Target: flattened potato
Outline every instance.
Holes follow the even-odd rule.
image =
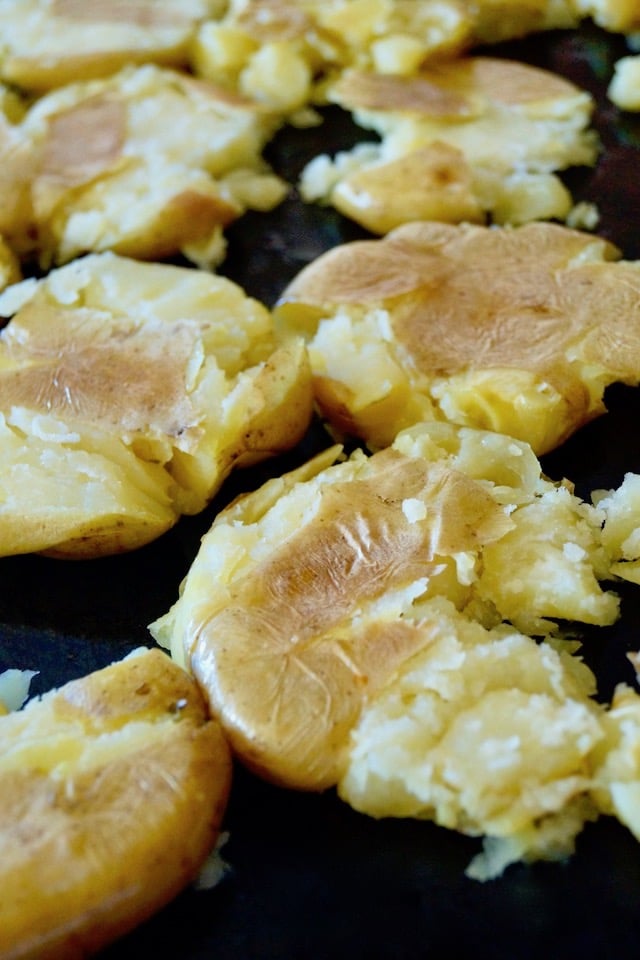
[[[135,548],[162,534],[184,513],[197,513],[208,503],[232,468],[249,465],[294,445],[306,431],[311,413],[311,387],[306,351],[301,341],[276,342],[269,312],[230,281],[201,271],[139,262],[108,253],[91,255],[52,272],[42,281],[30,280],[7,288],[0,297],[0,315],[13,317],[0,334],[0,445],[3,467],[0,483],[0,555],[44,550],[58,556],[94,556]]]
[[[269,210],[285,197],[288,187],[270,171],[260,153],[279,125],[279,117],[245,98],[233,95],[183,73],[149,64],[137,68],[127,67],[107,79],[67,85],[40,98],[14,123],[5,115],[0,135],[0,154],[6,191],[16,198],[9,208],[0,212],[0,229],[20,254],[37,255],[44,266],[64,262],[84,252],[108,250],[143,259],[161,259],[180,253],[202,266],[211,266],[224,258],[224,228],[248,209]]]
[[[466,57],[435,64],[409,76],[386,75],[354,70],[347,71],[328,90],[329,99],[352,112],[359,125],[377,131],[382,142],[361,144],[331,160],[324,154],[313,159],[302,172],[301,191],[305,200],[327,202],[372,232],[382,234],[410,220],[428,220],[512,223],[554,218],[566,219],[572,208],[571,195],[554,172],[575,165],[593,165],[598,153],[597,136],[588,126],[593,105],[591,96],[557,75],[519,62],[487,57]]]
[[[220,0],[91,0],[9,0],[0,12],[0,26],[3,48],[0,64],[0,79],[30,90],[40,92],[71,82],[99,77],[115,72],[126,64],[152,62],[173,66],[185,66],[188,60],[191,39],[201,21],[220,12],[223,4]]]
[[[335,783],[344,772],[350,733],[369,700],[391,683],[403,664],[431,645],[431,631],[423,628],[424,609],[434,597],[444,597],[468,617],[492,626],[516,612],[522,623],[545,635],[555,628],[545,617],[582,616],[590,622],[610,623],[619,615],[616,599],[599,588],[596,574],[608,571],[599,544],[599,521],[565,489],[544,480],[530,448],[505,436],[432,423],[400,436],[394,446],[367,458],[360,451],[344,462],[331,465],[340,449],[331,449],[293,473],[274,480],[220,512],[205,537],[173,608],[151,626],[152,635],[193,671],[241,759],[260,774],[279,783],[303,789],[322,789]],[[530,550],[529,565],[515,565],[496,551],[506,537],[512,538],[510,551]],[[526,518],[533,511],[540,529],[536,539]]]
[[[203,700],[194,682],[160,650],[145,650],[29,702],[22,710],[0,717],[0,789],[3,805],[0,827],[0,877],[3,893],[0,905],[0,953],[5,960],[49,960],[87,956],[132,928],[166,904],[194,879],[217,838],[230,787],[231,763],[229,750],[218,724],[208,718]]]
[[[570,0],[478,0],[472,3],[461,0],[231,0],[223,17],[201,25],[193,49],[193,66],[197,73],[285,111],[295,111],[309,102],[324,102],[327,83],[346,68],[370,69],[380,74],[411,75],[426,63],[452,56],[477,43],[493,42],[539,30],[576,26],[579,21]]]
[[[640,341],[637,330],[640,307],[640,264],[619,260],[620,252],[607,241],[554,224],[529,224],[513,229],[421,222],[400,227],[381,240],[361,241],[336,247],[302,270],[282,294],[274,314],[280,329],[304,336],[309,346],[317,405],[337,431],[362,437],[373,447],[389,445],[400,429],[422,420],[443,420],[506,433],[529,442],[538,455],[554,448],[584,423],[603,412],[604,387],[616,380],[636,385],[640,378]]]

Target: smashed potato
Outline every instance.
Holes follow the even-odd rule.
[[[249,465],[296,444],[307,428],[311,412],[311,385],[305,348],[300,341],[276,342],[268,310],[227,279],[187,268],[139,262],[107,253],[91,255],[53,271],[40,281],[30,279],[6,289],[0,297],[0,315],[13,317],[0,334],[0,445],[3,467],[0,489],[0,555],[44,550],[57,556],[89,557],[136,548],[165,532],[181,514],[201,511],[233,468]]]
[[[139,650],[118,662],[28,702],[22,710],[0,717],[1,754],[0,773],[3,813],[0,826],[2,901],[0,905],[0,953],[5,960],[42,960],[91,954],[151,916],[194,880],[217,838],[231,783],[231,754],[218,724],[208,718],[203,699],[192,679],[159,650]]]
[[[528,224],[514,229],[421,222],[401,226],[382,239],[352,242],[332,249],[304,268],[282,293],[274,314],[280,330],[304,336],[309,347],[317,406],[336,431],[358,436],[374,447],[389,445],[400,430],[422,420],[443,420],[506,433],[529,442],[538,455],[555,448],[583,423],[604,412],[603,392],[614,380],[637,385],[640,373],[640,348],[636,320],[640,299],[640,264],[620,260],[620,251],[607,241],[554,224]]]
[[[39,98],[15,123],[5,116],[0,133],[3,187],[16,198],[7,210],[0,211],[0,229],[19,254],[39,257],[42,265],[65,262],[82,253],[109,249],[121,254],[146,259],[162,259],[180,253],[201,266],[213,266],[225,256],[224,228],[248,209],[269,210],[284,198],[288,186],[270,171],[260,153],[280,122],[275,116],[250,101],[173,70],[147,65],[138,68],[128,67],[107,79],[68,85]]]
[[[344,776],[350,734],[369,700],[391,683],[404,663],[432,644],[431,631],[423,628],[424,611],[434,598],[445,598],[467,617],[492,628],[516,611],[520,623],[535,625],[544,636],[555,628],[545,617],[569,615],[605,625],[618,618],[617,598],[602,591],[596,579],[600,569],[606,571],[595,510],[544,478],[530,448],[503,435],[456,428],[447,424],[425,424],[399,437],[395,445],[368,458],[359,450],[344,462],[333,463],[340,450],[332,448],[290,474],[272,480],[219,513],[204,539],[172,610],[151,625],[152,635],[195,673],[240,759],[262,775],[281,784],[304,789],[324,789]],[[511,562],[512,551],[535,554],[537,547],[545,561],[522,567]],[[531,543],[530,511],[534,511],[540,531]],[[508,551],[492,553],[507,536],[513,538]]]
[[[320,153],[302,172],[300,187],[304,200],[328,202],[373,233],[383,234],[411,220],[429,220],[509,223],[514,224],[543,219],[567,219],[573,204],[570,193],[554,172],[575,165],[593,165],[598,153],[597,137],[589,125],[593,104],[591,96],[555,74],[517,62],[486,57],[465,57],[438,63],[408,77],[349,70],[329,89],[328,98],[353,114],[357,124],[378,132],[381,142],[360,144],[331,158]]]
[[[27,89],[38,92],[79,80],[91,79],[113,73],[127,64],[149,62],[173,66],[187,66],[191,40],[200,22],[221,12],[225,0],[90,0],[10,0],[0,12],[0,29],[2,36],[2,50],[0,54],[0,79]]]
[[[355,67],[383,74],[409,75],[431,61],[451,57],[476,44],[504,40],[540,30],[576,26],[578,19],[569,0],[477,0],[471,3],[460,0],[231,0],[223,18],[201,24],[193,48],[193,67],[198,74],[287,112],[294,112],[309,103],[324,103],[327,84],[344,69]]]

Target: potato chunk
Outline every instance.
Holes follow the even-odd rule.
[[[615,380],[637,385],[640,373],[640,347],[636,319],[640,301],[640,267],[637,262],[619,261],[620,251],[604,240],[554,224],[529,224],[513,229],[422,222],[403,225],[381,240],[360,241],[333,248],[301,271],[281,295],[274,315],[281,329],[303,335],[308,342],[318,407],[336,430],[364,438],[373,447],[391,444],[398,431],[422,420],[443,420],[503,432],[527,441],[538,455],[554,448],[586,422],[604,411],[603,389]]]
[[[93,953],[147,918],[193,881],[217,838],[229,791],[231,774],[230,752],[218,725],[207,717],[204,701],[193,681],[160,650],[139,650],[123,660],[28,702],[22,710],[0,717],[0,787],[4,806],[0,826],[2,901],[0,905],[0,953],[5,960],[50,960]]]
[[[202,511],[233,467],[248,465],[295,444],[307,428],[311,412],[311,389],[306,353],[301,341],[277,343],[268,311],[227,279],[185,268],[143,263],[107,253],[91,255],[52,272],[43,281],[28,280],[8,288],[0,297],[0,315],[13,317],[0,334],[0,443],[3,465],[0,483],[0,555],[44,550],[60,556],[93,556],[135,548],[162,534],[183,514]]]
[[[492,222],[516,224],[538,219],[566,219],[572,208],[571,196],[554,172],[575,165],[593,165],[597,155],[597,137],[588,127],[593,104],[590,95],[553,73],[516,62],[486,57],[467,57],[436,64],[408,77],[350,70],[329,88],[328,98],[351,112],[361,126],[375,130],[382,142],[361,144],[331,160],[323,154],[313,159],[302,173],[301,190],[305,200],[327,202],[374,233],[383,234],[410,220]]]
[[[504,436],[428,423],[399,437],[395,445],[368,458],[356,451],[347,461],[331,464],[338,447],[237,501],[215,517],[171,611],[151,625],[152,635],[195,673],[241,760],[267,778],[300,789],[324,789],[344,774],[349,736],[370,699],[389,685],[404,663],[432,644],[432,632],[423,625],[424,612],[435,598],[444,598],[467,618],[491,627],[514,616],[544,635],[554,631],[546,616],[583,615],[589,622],[610,623],[619,615],[616,599],[599,588],[596,564],[602,563],[598,521],[577,520],[579,501],[540,476],[540,468],[529,447]],[[522,568],[494,551],[510,536],[512,552],[540,549],[547,563]],[[531,548],[527,511],[536,510],[541,532]],[[564,558],[573,552],[581,558],[570,571]],[[553,536],[545,533],[551,515]]]
[[[0,132],[0,150],[7,190],[18,199],[0,213],[0,228],[19,253],[39,256],[43,265],[65,262],[84,252],[108,250],[144,259],[161,259],[180,253],[202,266],[211,266],[224,258],[224,227],[248,209],[270,210],[285,197],[287,186],[269,170],[260,153],[279,125],[278,117],[248,100],[218,89],[186,74],[152,65],[129,67],[106,79],[67,85],[38,99],[17,123],[4,119],[4,133]]]
[[[595,491],[592,495],[595,503],[603,517],[602,542],[610,565],[609,569],[612,576],[640,584],[640,475],[628,472],[617,489]]]
[[[609,97],[614,104],[622,110],[631,111],[640,111],[640,53],[620,58],[614,65],[614,72],[607,91]]]

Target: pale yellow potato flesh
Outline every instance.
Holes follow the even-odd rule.
[[[640,111],[640,53],[620,58],[614,65],[614,71],[608,87],[607,93],[612,102],[622,110],[634,112]]]
[[[388,685],[366,705],[351,737],[345,771],[339,785],[340,796],[357,809],[376,817],[418,817],[470,835],[484,837],[484,851],[471,862],[468,872],[478,880],[497,876],[511,861],[566,858],[573,850],[575,838],[585,822],[598,816],[591,794],[595,751],[604,737],[601,718],[603,710],[592,698],[596,682],[589,670],[568,652],[547,643],[539,644],[505,626],[488,630],[467,620],[444,602],[434,601],[424,606],[420,628],[429,639],[414,658],[402,666]]]
[[[592,495],[594,502],[603,515],[602,540],[608,558],[610,572],[613,578],[618,578],[640,584],[640,475],[628,472],[619,486],[615,489],[594,491]]]
[[[0,212],[0,229],[21,255],[38,258],[43,266],[65,262],[87,251],[109,250],[143,259],[164,259],[180,253],[201,266],[213,266],[225,256],[224,228],[248,209],[269,210],[285,198],[288,186],[268,168],[261,152],[280,124],[278,116],[248,99],[226,92],[182,72],[148,64],[138,67],[128,66],[108,78],[65,85],[35,100],[18,119],[9,118],[7,108],[0,125],[0,153],[3,187],[14,201]]]
[[[218,837],[231,782],[231,755],[218,724],[208,718],[205,703],[193,680],[160,650],[143,649],[114,664],[28,702],[23,709],[0,717],[0,788],[4,805],[0,825],[2,901],[0,905],[0,953],[5,960],[49,960],[90,955],[154,914],[194,880]]]
[[[639,383],[640,361],[637,316],[640,305],[640,264],[620,259],[620,251],[605,240],[558,225],[541,223],[505,228],[421,222],[398,227],[383,239],[353,242],[331,249],[302,270],[284,291],[273,313],[280,331],[303,336],[308,344],[318,409],[336,431],[361,437],[374,448],[389,445],[400,430],[422,420],[443,420],[509,434],[529,443],[538,455],[557,447],[582,425],[604,411],[603,390],[612,382]]]
[[[3,465],[0,483],[0,555],[41,551],[60,556],[91,557],[140,547],[169,529],[182,514],[199,512],[210,501],[232,469],[251,464],[294,446],[306,431],[311,414],[312,395],[307,356],[302,341],[277,341],[268,310],[227,279],[187,268],[140,262],[105,252],[80,259],[47,275],[8,287],[0,297],[0,314],[12,318],[0,334],[0,443]]]
[[[332,463],[341,450],[332,448],[302,467],[237,500],[216,517],[185,580],[175,605],[150,627],[153,636],[196,675],[240,760],[264,777],[292,788],[318,790],[332,786],[344,775],[350,735],[367,703],[390,684],[403,666],[431,644],[431,631],[423,628],[424,611],[435,598],[445,598],[461,615],[491,628],[517,611],[517,622],[543,636],[558,628],[549,618],[568,616],[603,625],[617,620],[617,597],[602,590],[598,578],[608,572],[599,537],[600,517],[595,508],[582,503],[563,486],[545,480],[529,447],[502,435],[427,423],[400,436],[395,445],[368,458],[360,451],[344,462]],[[515,566],[496,550],[504,539],[511,538],[510,551],[539,549],[547,564],[541,583],[541,565]],[[533,539],[527,517],[533,512],[540,531]]]
[[[594,102],[588,93],[553,73],[520,62],[486,57],[462,57],[432,64],[408,76],[353,70],[346,71],[328,88],[327,97],[351,113],[360,126],[375,130],[381,142],[361,144],[332,158],[319,153],[303,170],[299,187],[305,200],[329,203],[373,233],[381,234],[412,220],[440,220],[453,223],[466,221],[516,224],[547,219],[566,220],[573,207],[572,197],[555,173],[574,165],[593,165],[598,155],[598,139],[589,124]]]

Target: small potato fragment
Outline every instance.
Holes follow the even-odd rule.
[[[0,483],[0,555],[40,551],[57,556],[90,557],[136,548],[165,532],[182,514],[202,511],[234,466],[248,465],[295,445],[307,428],[311,414],[311,387],[306,350],[300,340],[276,341],[269,312],[230,281],[204,272],[160,264],[147,264],[108,253],[91,255],[52,272],[41,281],[31,280],[8,287],[0,297],[0,314],[12,318],[0,334],[0,447],[4,466]]]
[[[616,106],[625,111],[640,111],[640,53],[620,58],[614,65],[614,72],[607,91],[609,97]]]
[[[5,960],[46,960],[88,956],[142,922],[192,882],[217,839],[230,787],[231,761],[229,749],[218,724],[208,718],[203,699],[193,681],[160,650],[138,650],[123,660],[28,702],[23,709],[0,717],[0,790],[4,804],[0,827],[2,901],[0,905],[0,953]]]
[[[339,432],[359,436],[374,448],[389,445],[400,430],[423,420],[442,420],[502,432],[527,441],[538,455],[555,448],[587,421],[604,412],[604,387],[616,381],[637,385],[640,378],[640,344],[637,320],[640,309],[640,265],[620,259],[620,251],[605,240],[558,225],[540,223],[505,229],[417,221],[398,228],[382,239],[345,244],[329,251],[301,271],[280,296],[274,315],[278,329],[303,336],[308,344],[319,411]]]
[[[628,472],[617,489],[593,491],[592,498],[602,516],[602,543],[607,556],[611,575],[640,585],[640,475]]]
[[[546,616],[583,615],[589,622],[610,623],[619,615],[615,597],[603,593],[597,582],[600,558],[597,520],[586,514],[577,521],[578,500],[542,477],[536,459],[528,446],[502,435],[427,423],[400,435],[394,445],[367,458],[360,450],[343,462],[333,463],[341,448],[330,449],[296,471],[273,480],[221,511],[204,539],[172,609],[149,627],[153,636],[196,675],[240,760],[266,778],[297,789],[318,790],[333,786],[344,773],[350,734],[370,700],[392,683],[404,664],[432,645],[432,631],[424,626],[425,611],[434,599],[444,599],[466,617],[492,627],[513,615],[512,595],[518,595],[517,616],[544,636],[554,631]],[[534,511],[542,533],[534,545],[546,551],[545,583],[540,583],[541,565],[524,570],[492,551],[511,536],[513,549],[525,551],[531,538],[527,511]],[[550,516],[554,534],[542,540]],[[567,573],[565,556],[571,556],[576,568]]]

